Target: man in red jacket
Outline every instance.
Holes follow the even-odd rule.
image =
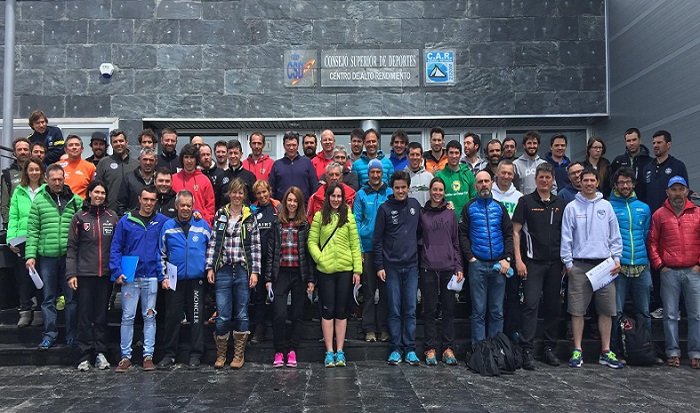
[[[667,362],[669,367],[679,367],[681,351],[679,345],[678,323],[680,319],[679,300],[682,291],[688,315],[688,353],[692,368],[700,370],[700,209],[686,198],[689,192],[686,179],[681,176],[675,176],[670,179],[666,190],[668,198],[653,215],[649,238],[649,258],[653,267],[661,272],[661,295],[664,306],[664,328]]]
[[[325,193],[329,185],[333,183],[339,183],[343,187],[345,195],[345,201],[351,210],[353,207],[353,203],[356,193],[351,187],[342,182],[343,172],[342,174],[343,166],[336,162],[332,162],[327,166],[325,175],[328,182],[323,184],[319,188],[309,199],[307,211],[307,216],[310,223],[311,223],[316,212],[321,211],[325,198]]]
[[[194,144],[186,144],[182,149],[180,155],[180,162],[183,167],[181,171],[172,176],[172,188],[176,193],[185,189],[189,191],[193,194],[194,202],[194,210],[199,211],[207,223],[211,223],[213,219],[215,211],[215,196],[212,184],[208,177],[203,174],[201,170],[197,169],[198,159],[198,150]]]

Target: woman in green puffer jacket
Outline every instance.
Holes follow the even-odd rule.
[[[317,284],[319,291],[319,298],[322,303],[322,329],[326,348],[325,367],[342,367],[347,365],[343,349],[347,325],[347,310],[353,284],[358,286],[362,269],[362,262],[360,248],[360,242],[355,220],[346,203],[342,185],[330,184],[327,189],[322,209],[314,215],[309,234],[308,249],[317,266]],[[334,355],[333,348],[334,329],[337,351]]]
[[[8,241],[27,234],[27,221],[32,204],[37,194],[45,190],[45,170],[43,162],[37,158],[31,157],[26,162],[21,171],[20,183],[13,192],[10,203],[7,236]],[[31,325],[34,318],[34,325],[43,325],[42,311],[38,310],[32,314],[32,297],[37,294],[37,308],[41,307],[41,290],[37,290],[28,274],[22,252],[18,247],[9,246],[11,250],[19,255],[16,265],[15,274],[17,285],[19,290],[20,308],[20,315],[18,327],[25,327]]]

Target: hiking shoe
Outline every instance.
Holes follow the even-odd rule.
[[[288,352],[287,357],[286,367],[294,368],[298,366],[297,365],[296,354],[294,350],[292,350]]]
[[[65,306],[65,297],[63,296],[59,296],[56,301],[55,307],[57,311],[61,311],[64,310]]]
[[[373,332],[368,332],[365,337],[365,341],[368,342],[376,342],[377,340],[376,334]]]
[[[345,356],[344,351],[340,350],[336,352],[335,359],[335,366],[338,367],[345,367],[346,365],[346,360]]]
[[[599,362],[601,365],[605,365],[611,368],[616,369],[620,369],[624,367],[624,366],[617,358],[614,352],[609,350],[603,354],[599,358]]]
[[[544,359],[545,363],[551,366],[556,367],[560,366],[560,361],[556,355],[554,353],[553,349],[548,347],[546,347],[544,351]]]
[[[255,344],[264,342],[264,325],[260,324],[256,326],[256,327],[253,334],[251,335],[250,342],[251,343]]]
[[[412,366],[418,366],[420,363],[420,361],[415,352],[416,351],[409,351],[406,355],[404,360]]]
[[[51,347],[53,346],[53,341],[49,339],[45,339],[38,345],[38,349],[41,350],[47,350]]]
[[[283,367],[284,365],[284,357],[283,353],[279,352],[275,354],[273,363],[273,367],[276,368]]]
[[[425,359],[426,365],[430,366],[434,366],[437,365],[436,353],[434,349],[430,349],[424,353],[425,355]]]
[[[583,363],[582,354],[581,350],[579,349],[575,349],[572,354],[572,356],[569,361],[569,366],[572,367],[581,367]]]
[[[67,338],[66,341],[66,346],[68,347],[72,347],[76,345],[75,339],[73,338]]]
[[[380,335],[380,340],[381,342],[385,342],[389,341],[391,337],[388,331],[382,331]]]
[[[523,369],[533,371],[531,370],[536,370],[536,366],[534,357],[531,350],[527,350],[523,351],[522,359],[523,365],[522,364]]]
[[[700,369],[700,358],[692,358],[690,364],[692,369]]]
[[[680,367],[680,357],[676,356],[672,356],[667,358],[667,365],[670,367]]]
[[[387,361],[389,365],[398,365],[401,361],[401,353],[397,351],[393,351],[390,355]]]
[[[153,371],[157,368],[156,367],[153,362],[152,357],[153,356],[146,356],[143,361],[143,362],[142,366],[144,371]]]
[[[115,370],[115,372],[125,372],[131,368],[132,364],[129,358],[122,358],[118,364],[118,365]]]
[[[90,367],[90,364],[88,360],[84,360],[78,364],[77,369],[78,371],[85,372],[89,371]]]
[[[447,349],[443,352],[442,356],[442,360],[445,364],[450,365],[455,365],[457,364],[457,360],[453,352],[449,347],[448,349]]]
[[[330,368],[335,367],[335,357],[333,352],[332,351],[328,351],[325,353],[325,357],[324,364],[326,368]]]
[[[174,365],[174,361],[172,357],[166,356],[158,363],[157,368],[161,370],[165,370],[169,369]]]
[[[110,365],[110,364],[103,353],[98,353],[98,354],[95,361],[95,367],[100,370],[104,370],[109,369]]]
[[[188,369],[193,370],[199,369],[201,364],[201,361],[199,356],[190,356],[189,360],[188,365],[187,364]]]
[[[660,307],[650,313],[650,316],[655,319],[662,319],[663,317],[663,309],[664,308]]]

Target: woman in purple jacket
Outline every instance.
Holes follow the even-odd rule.
[[[420,213],[420,227],[423,243],[421,251],[421,262],[419,272],[419,279],[423,305],[423,316],[425,336],[425,347],[426,365],[433,366],[437,364],[436,353],[437,336],[436,315],[438,300],[440,300],[442,312],[442,362],[454,366],[457,362],[452,349],[454,337],[454,309],[456,300],[455,292],[447,289],[448,283],[455,274],[459,283],[463,278],[461,253],[459,247],[457,218],[453,210],[449,209],[444,199],[445,191],[445,184],[442,179],[436,177],[431,180],[429,188],[430,198]]]

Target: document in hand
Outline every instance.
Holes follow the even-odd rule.
[[[126,282],[133,282],[134,280],[136,270],[139,259],[139,256],[122,256],[121,265],[123,274],[126,278]]]
[[[457,277],[454,273],[448,284],[447,289],[450,290],[457,292],[460,292],[462,289],[464,281],[464,277],[461,282],[457,282]]]
[[[353,297],[356,304],[359,305],[358,298],[358,294],[363,284],[359,283],[353,288]]]
[[[29,270],[29,274],[34,284],[37,289],[41,289],[44,285],[43,282],[35,268],[36,267],[31,267]]]
[[[617,278],[617,274],[611,276],[610,272],[616,265],[611,256],[585,273],[591,283],[594,292],[605,287],[611,283]]]
[[[174,291],[176,291],[178,276],[177,266],[172,264],[168,262],[166,262],[166,273],[168,277],[170,285],[170,289]]]

